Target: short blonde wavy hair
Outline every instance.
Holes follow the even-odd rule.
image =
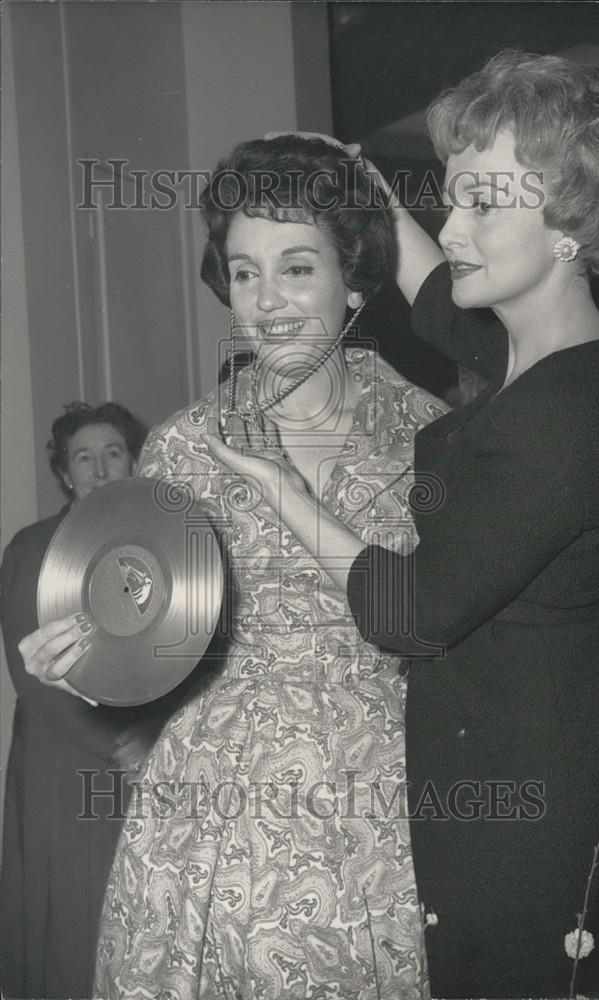
[[[514,50],[504,50],[487,62],[482,69],[441,94],[430,106],[427,113],[429,131],[439,158],[445,162],[450,154],[462,152],[470,144],[480,151],[492,145],[498,131],[510,129],[515,136],[515,156],[523,166],[544,172],[548,185],[548,196],[543,212],[546,225],[576,239],[580,245],[579,258],[590,271],[599,272],[599,68],[579,64],[558,56],[529,54]]]

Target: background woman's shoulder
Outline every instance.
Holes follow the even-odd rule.
[[[31,524],[24,527],[17,532],[7,547],[13,553],[26,558],[28,554],[33,554],[39,551],[44,551],[62,519],[70,508],[70,504],[66,504],[59,513],[40,521]]]

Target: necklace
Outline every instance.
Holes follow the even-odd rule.
[[[366,303],[362,302],[338,336],[323,353],[314,365],[280,391],[271,394],[259,400],[258,378],[259,372],[259,365],[256,359],[252,364],[250,382],[250,400],[244,409],[237,409],[236,404],[236,384],[237,380],[232,365],[229,390],[229,406],[228,413],[236,415],[249,424],[261,427],[263,414],[288,396],[303,384],[324,365],[332,355],[356,320]],[[231,318],[231,343],[234,338],[234,320]]]

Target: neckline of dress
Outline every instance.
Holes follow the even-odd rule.
[[[330,470],[323,488],[319,502],[335,513],[326,503],[328,494],[335,480],[335,474],[348,449],[348,443],[365,435],[366,426],[364,422],[358,423],[358,419],[362,402],[367,394],[373,395],[376,390],[377,375],[373,374],[372,380],[364,382],[356,400],[353,412],[351,425],[336,457],[336,461]],[[380,362],[387,364],[376,351],[365,348],[347,347],[346,354],[352,351],[362,352],[363,357],[358,359],[348,359],[349,363],[355,366],[359,370],[363,369],[369,358],[375,358],[375,363]],[[372,449],[378,448],[380,436],[376,431],[370,437]],[[398,380],[408,381],[400,373],[395,372]],[[383,381],[390,381],[383,376]]]
[[[511,387],[516,385],[530,373],[535,372],[538,368],[551,359],[560,357],[569,352],[573,352],[582,348],[588,348],[592,345],[599,346],[599,337],[593,339],[569,345],[551,352],[540,358],[509,383],[502,385],[493,392],[492,397],[493,399],[505,394]],[[493,389],[493,382],[491,386]]]
[[[358,417],[362,400],[367,393],[372,393],[376,380],[374,376],[369,383],[363,377],[363,383],[355,401],[351,415],[351,419],[348,430],[335,455],[335,460],[329,470],[317,501],[328,510],[327,497],[334,482],[335,474],[343,458],[348,452],[348,444],[359,435],[364,433],[364,425],[358,425]],[[363,350],[363,356],[360,360],[348,356],[351,351],[362,350],[355,348],[347,348],[344,353],[348,367],[353,366],[359,370],[363,368],[368,356],[376,356],[374,351]]]

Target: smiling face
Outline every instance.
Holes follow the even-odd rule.
[[[68,440],[66,469],[62,474],[64,482],[73,493],[76,499],[80,499],[101,486],[127,477],[133,474],[135,464],[127,448],[126,442],[122,434],[109,424],[89,424],[78,429]]]
[[[545,187],[538,174],[518,163],[514,151],[514,136],[509,132],[499,132],[491,146],[480,152],[470,145],[462,153],[449,155],[445,181],[449,216],[439,236],[439,241],[451,266],[454,302],[463,308],[484,307],[498,308],[530,297],[547,283],[557,263],[552,252],[555,242],[562,234],[546,227],[543,217]]]
[[[347,305],[356,309],[362,301],[361,293],[350,291],[345,285],[338,253],[326,231],[314,223],[279,222],[238,212],[232,220],[228,231],[226,248],[230,279],[230,300],[238,325],[242,327],[261,363],[271,370],[295,378],[313,365],[341,331]]]

